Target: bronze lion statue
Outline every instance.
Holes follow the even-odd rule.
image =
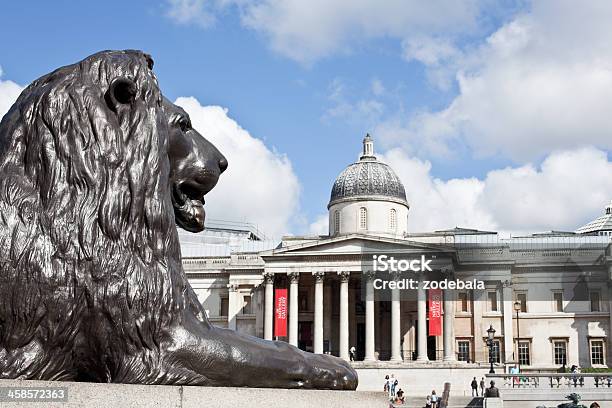
[[[193,232],[204,229],[204,195],[214,187],[228,163],[220,152],[192,128],[187,113],[164,98],[152,69],[153,59],[141,51],[104,51],[44,76],[27,87],[0,123],[0,378],[158,384],[341,389],[356,389],[358,375],[340,358],[306,353],[283,342],[266,341],[211,325],[183,271],[176,225]]]

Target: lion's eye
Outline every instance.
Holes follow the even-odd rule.
[[[185,132],[191,129],[191,125],[188,119],[184,118],[181,118],[181,119],[178,124],[179,124],[180,129]]]

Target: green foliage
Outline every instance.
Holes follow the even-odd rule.
[[[584,368],[580,371],[583,373],[612,373],[612,368]]]

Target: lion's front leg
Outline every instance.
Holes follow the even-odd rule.
[[[180,372],[185,378],[184,383],[220,386],[238,386],[259,387],[336,389],[353,390],[357,387],[357,375],[354,369],[345,361],[336,357],[304,352],[284,342],[267,341],[230,330],[204,326],[192,315],[188,313],[182,325],[175,328],[172,332],[172,343],[163,351],[165,364],[170,371]]]

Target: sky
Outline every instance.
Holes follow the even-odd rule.
[[[151,54],[163,94],[187,110],[196,129],[220,148],[230,162],[217,187],[206,196],[208,218],[252,222],[269,235],[327,233],[327,204],[334,179],[346,166],[357,160],[365,133],[373,135],[378,158],[390,164],[403,182],[410,205],[409,228],[412,232],[451,228],[457,226],[516,233],[574,229],[600,215],[612,196],[612,24],[612,2],[597,1],[381,0],[173,0],[83,2],[58,0],[48,2],[22,0],[0,4],[0,116],[6,112],[24,86],[55,68],[76,62],[102,49],[141,49]]]

